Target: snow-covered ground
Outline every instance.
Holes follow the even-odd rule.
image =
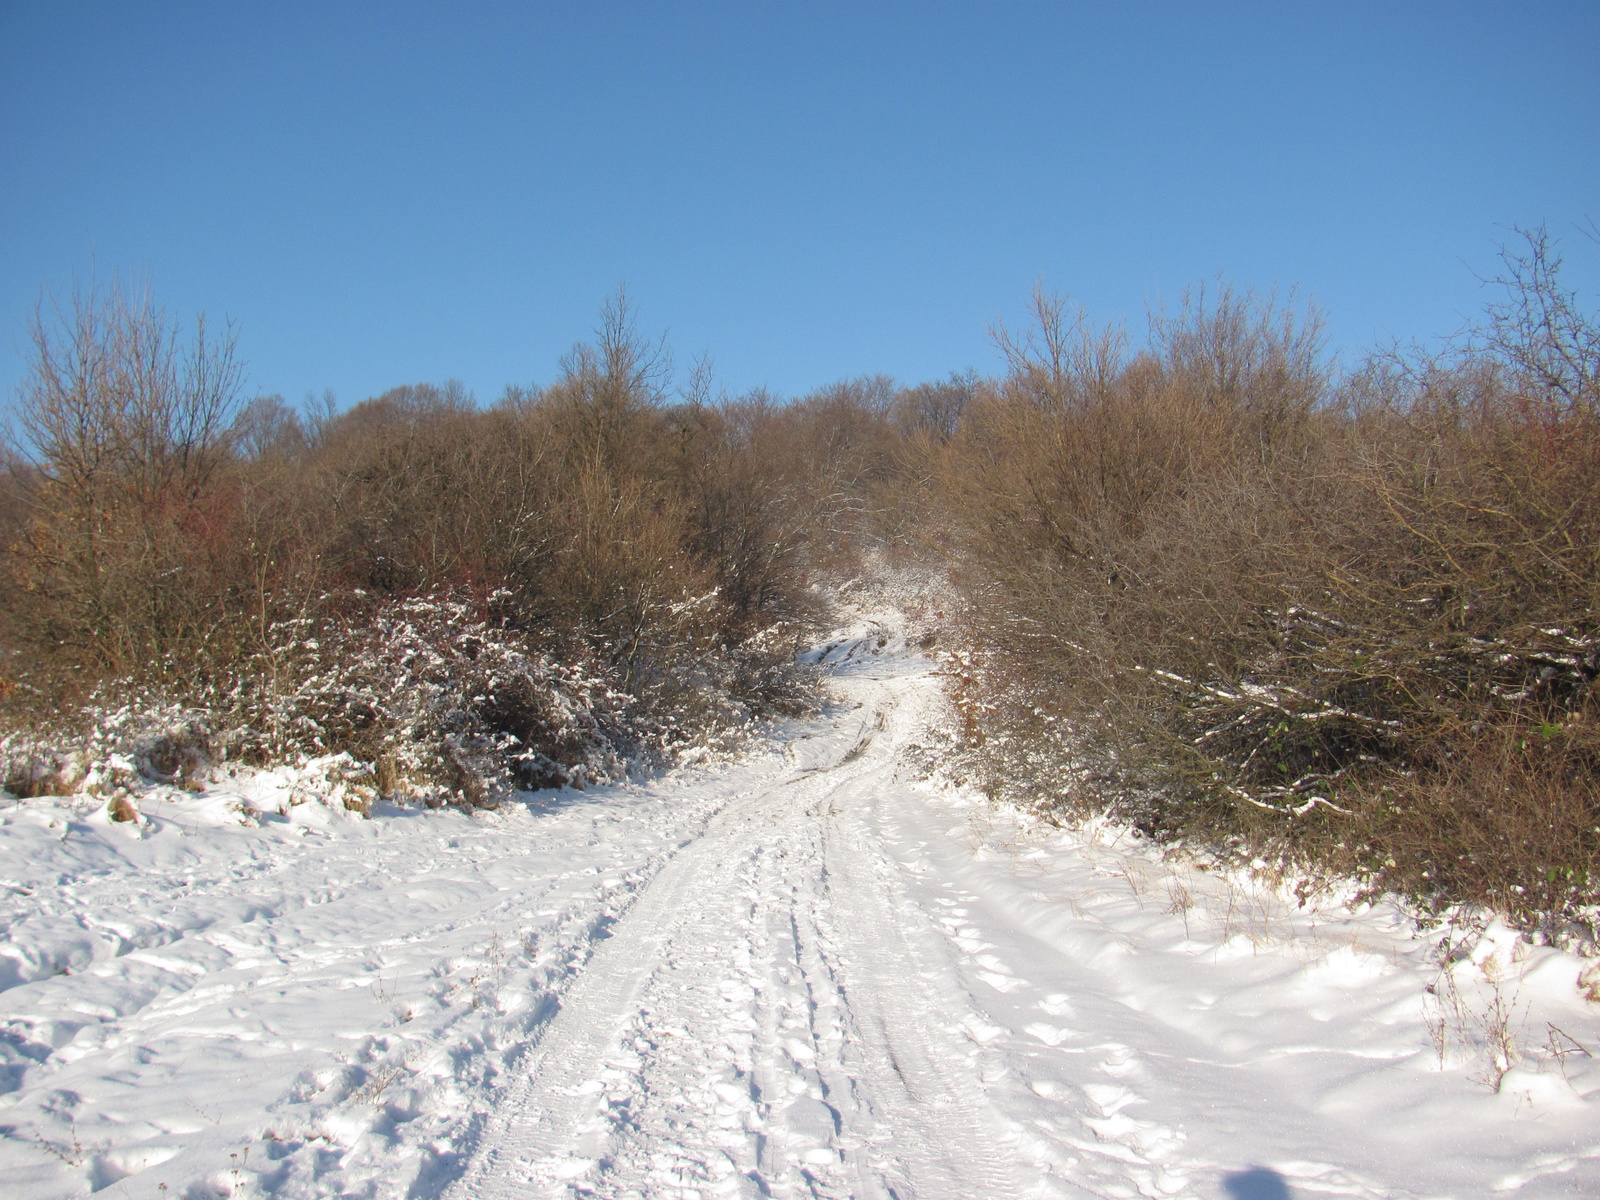
[[[267,773],[214,784],[205,794],[149,789],[138,825],[91,816],[87,800],[8,801],[0,811],[0,1195],[42,1199],[101,1190],[128,1197],[856,1197],[945,1200],[1035,1196],[1428,1197],[1600,1195],[1600,1007],[1584,997],[1581,961],[1489,928],[1441,967],[1440,934],[1417,935],[1396,910],[1299,909],[1290,894],[1172,862],[1113,829],[1055,830],[915,780],[904,764],[942,705],[934,671],[888,613],[862,622],[823,650],[839,701],[821,718],[779,728],[765,748],[733,764],[682,770],[647,785],[540,794],[488,814],[378,809],[370,820],[318,801],[315,777]],[[1497,1045],[1521,1056],[1494,1091]]]

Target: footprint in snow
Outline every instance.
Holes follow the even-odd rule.
[[[1024,1026],[1024,1031],[1045,1044],[1052,1047],[1058,1046],[1068,1039],[1077,1036],[1074,1031],[1057,1026],[1041,1022],[1035,1022]]]
[[[781,1111],[780,1118],[785,1129],[797,1144],[805,1143],[814,1146],[825,1146],[837,1135],[839,1116],[833,1108],[822,1101],[807,1097],[803,1097],[792,1102]]]
[[[1083,1091],[1105,1116],[1112,1116],[1129,1105],[1144,1102],[1144,1098],[1124,1087],[1112,1084],[1090,1083],[1083,1085]]]
[[[1027,981],[1018,977],[1011,972],[1007,964],[997,956],[979,954],[975,960],[980,969],[978,973],[979,978],[1002,993],[1008,993],[1029,985]]]
[[[1130,1048],[1118,1045],[1103,1047],[1107,1054],[1106,1058],[1100,1063],[1098,1069],[1102,1072],[1115,1078],[1123,1078],[1140,1073],[1142,1068],[1138,1055]]]

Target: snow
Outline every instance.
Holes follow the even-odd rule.
[[[1181,862],[1111,826],[1064,830],[920,779],[909,764],[943,714],[938,679],[894,613],[876,613],[818,649],[837,699],[819,719],[788,723],[739,761],[682,769],[645,784],[526,794],[496,811],[344,810],[324,764],[217,779],[203,792],[144,787],[137,822],[113,822],[84,797],[8,802],[0,811],[0,1193],[37,1200],[104,1190],[116,1197],[922,1197],[1534,1197],[1600,1195],[1600,1008],[1585,963],[1494,924],[1423,933],[1396,907],[1300,906],[1289,888]]]

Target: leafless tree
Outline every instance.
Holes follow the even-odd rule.
[[[1504,289],[1504,298],[1487,306],[1488,325],[1479,332],[1488,345],[1542,395],[1569,410],[1593,415],[1600,411],[1600,314],[1586,312],[1579,294],[1561,280],[1562,255],[1546,227],[1518,230],[1522,246],[1501,248],[1503,274],[1490,281]],[[1600,242],[1600,232],[1591,228],[1591,238]]]
[[[241,368],[231,325],[217,335],[202,314],[188,339],[152,300],[148,289],[129,290],[115,279],[108,287],[78,286],[67,304],[41,302],[31,327],[31,368],[19,391],[15,412],[16,452],[32,463],[27,494],[32,526],[13,563],[24,591],[50,600],[36,611],[55,637],[106,665],[129,670],[141,656],[160,657],[199,622],[195,552],[215,548],[218,510],[205,501],[227,459],[230,430],[240,397]]]

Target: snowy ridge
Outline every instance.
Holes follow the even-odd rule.
[[[769,748],[728,766],[677,772],[651,784],[534,794],[495,813],[380,811],[372,821],[320,804],[280,804],[291,783],[268,775],[193,797],[175,790],[138,825],[115,825],[62,801],[26,801],[0,810],[5,944],[0,947],[0,1194],[43,1200],[101,1191],[128,1197],[715,1197],[1005,1198],[1010,1197],[1544,1197],[1600,1194],[1600,1006],[1586,999],[1582,962],[1492,928],[1443,948],[1392,910],[1304,909],[1276,889],[1179,865],[1115,829],[1060,830],[917,781],[902,767],[943,711],[932,663],[906,644],[897,613],[873,613],[817,652],[839,699],[824,717],[778,729]]]

